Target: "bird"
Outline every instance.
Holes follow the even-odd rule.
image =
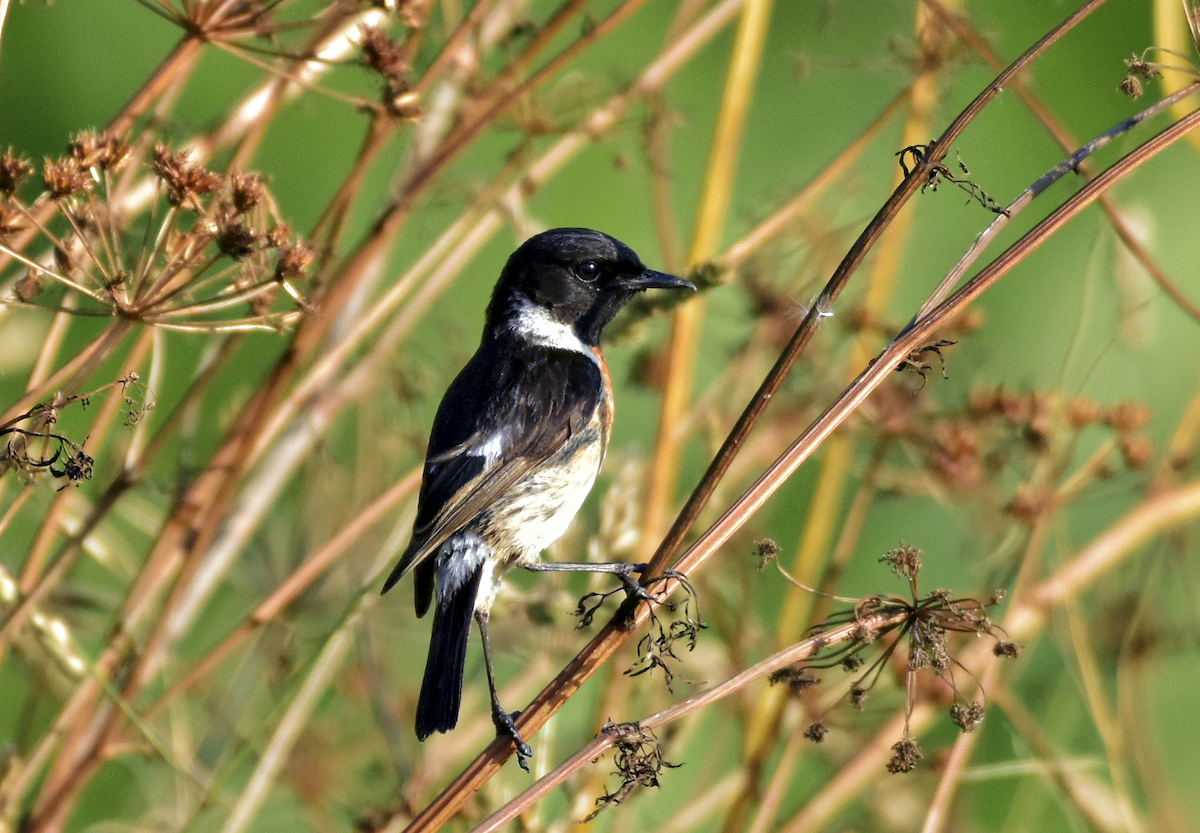
[[[646,566],[623,562],[571,563],[541,561],[541,552],[563,534],[591,490],[605,456],[614,415],[612,382],[600,344],[602,332],[629,300],[646,289],[696,289],[689,281],[647,268],[629,246],[602,232],[581,228],[556,228],[530,237],[508,257],[487,307],[481,344],[445,392],[432,424],[411,540],[382,586],[383,594],[413,572],[416,616],[420,618],[433,606],[432,634],[414,723],[418,740],[454,729],[458,721],[467,649],[473,619],[480,633],[496,734],[511,738],[523,769],[533,752],[515,727],[519,713],[507,713],[499,703],[488,637],[489,614],[504,573],[516,565],[531,571],[560,570],[612,573],[621,579],[627,593],[644,592],[632,575]]]

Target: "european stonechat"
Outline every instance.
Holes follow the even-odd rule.
[[[612,384],[599,344],[602,331],[627,302],[645,288],[696,289],[689,281],[648,269],[627,245],[593,229],[553,229],[530,238],[510,256],[494,289],[480,346],[444,395],[432,426],[411,542],[382,587],[385,593],[410,571],[414,572],[416,614],[423,617],[436,595],[431,639],[416,716],[417,738],[454,729],[460,709],[465,659],[472,617],[479,625],[491,698],[492,716],[498,732],[512,738],[522,767],[532,753],[497,698],[486,623],[503,573],[515,565],[530,570],[572,570],[615,573],[631,593],[641,589],[632,575],[640,566],[626,563],[542,563],[540,553],[563,534],[591,489],[606,452],[614,413]]]

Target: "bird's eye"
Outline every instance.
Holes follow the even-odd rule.
[[[585,282],[590,283],[595,281],[599,275],[599,268],[596,262],[589,260],[581,263],[577,266],[576,271],[577,276]]]

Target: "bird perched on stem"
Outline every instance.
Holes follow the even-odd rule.
[[[487,619],[503,573],[510,568],[607,572],[619,576],[629,594],[645,595],[634,575],[645,566],[626,563],[542,563],[540,552],[562,535],[590,491],[605,455],[614,413],[612,385],[599,344],[603,329],[629,300],[645,289],[696,289],[689,281],[648,269],[628,246],[605,234],[587,229],[555,229],[531,237],[511,255],[493,291],[480,347],[447,390],[433,423],[411,542],[383,585],[385,593],[409,572],[414,572],[416,614],[422,617],[436,598],[430,645],[416,716],[417,738],[454,729],[459,715],[465,660],[472,618],[479,625],[496,731],[513,739],[522,768],[532,753],[498,699],[488,640]]]

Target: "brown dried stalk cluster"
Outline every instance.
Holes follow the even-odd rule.
[[[989,618],[986,611],[1004,599],[1004,592],[998,592],[985,602],[969,598],[954,598],[949,590],[940,589],[921,597],[917,580],[921,569],[921,551],[905,544],[880,558],[896,575],[908,580],[911,596],[907,599],[894,596],[873,596],[862,599],[851,609],[832,614],[808,632],[820,649],[811,660],[782,669],[771,676],[772,684],[786,684],[792,693],[802,697],[822,683],[812,670],[838,668],[855,675],[846,686],[845,702],[860,711],[895,656],[904,656],[899,671],[904,677],[906,714],[930,687],[918,685],[918,672],[929,671],[945,683],[950,701],[949,713],[962,732],[971,732],[984,718],[984,704],[976,699],[966,700],[955,679],[955,668],[970,674],[952,654],[951,635],[956,633],[992,636],[996,656],[1015,658],[1020,651]],[[893,747],[893,755],[886,768],[893,773],[912,772],[922,755],[919,745],[909,732],[906,720],[904,735]],[[860,625],[849,641],[826,647],[820,647],[823,632],[856,621]],[[826,709],[803,733],[812,742],[822,742],[831,730],[826,719],[832,709]],[[895,625],[877,629],[867,624],[874,614],[904,614]],[[878,649],[878,654],[868,665],[863,655]]]
[[[16,237],[26,255],[9,252],[26,270],[13,286],[11,302],[88,315],[106,315],[170,329],[195,330],[280,329],[295,322],[307,307],[303,292],[315,253],[281,220],[263,177],[252,173],[217,173],[191,161],[189,153],[142,141],[135,148],[117,136],[82,133],[69,143],[66,155],[43,164],[43,189],[30,200],[22,199],[22,185],[33,172],[32,164],[9,149],[0,158],[0,246]],[[142,201],[137,193],[148,175],[155,180],[153,199]]]
[[[154,395],[144,389],[137,372],[130,372],[123,378],[85,394],[59,398],[49,405],[41,404],[26,412],[10,419],[0,426],[0,438],[4,438],[5,446],[0,453],[0,478],[13,468],[30,480],[43,471],[55,479],[66,479],[60,489],[91,479],[95,460],[83,448],[86,440],[77,443],[55,430],[64,409],[74,405],[87,409],[94,397],[119,389],[122,400],[128,409],[124,425],[136,425],[154,405]]]

